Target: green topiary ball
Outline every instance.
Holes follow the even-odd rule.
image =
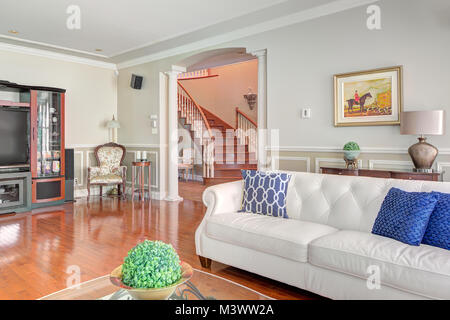
[[[147,240],[137,245],[128,252],[128,256],[124,260],[122,268],[122,280],[125,285],[134,288],[161,288],[169,286],[180,280],[182,275],[179,256],[171,245],[160,241],[152,241]]]
[[[360,149],[359,145],[355,142],[353,142],[351,141],[344,145],[343,150],[348,151],[359,151]]]

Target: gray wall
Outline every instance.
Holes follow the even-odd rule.
[[[221,45],[221,47],[245,47],[251,50],[268,49],[268,128],[280,130],[280,145],[287,150],[303,147],[324,147],[340,147],[350,140],[355,140],[364,148],[405,149],[416,141],[415,136],[400,136],[399,126],[334,128],[333,74],[399,65],[404,65],[404,110],[450,109],[449,89],[450,85],[450,24],[448,19],[450,12],[450,2],[445,0],[399,0],[393,1],[383,0],[375,3],[381,7],[382,30],[369,31],[366,26],[366,6],[267,32]],[[120,70],[118,89],[118,100],[119,118],[123,124],[120,130],[120,141],[128,143],[158,143],[158,137],[150,134],[150,125],[147,117],[151,113],[157,113],[159,108],[158,72],[169,70],[170,65],[192,54],[183,55]],[[131,71],[145,76],[144,90],[135,93],[128,87]],[[448,129],[445,136],[432,137],[431,142],[443,151],[450,153],[450,134]],[[312,119],[303,121],[300,117],[300,110],[305,107],[312,107]],[[387,153],[385,159],[391,159]],[[447,127],[450,120],[448,114]]]

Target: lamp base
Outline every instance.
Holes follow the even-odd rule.
[[[438,154],[438,149],[432,145],[426,142],[426,138],[420,136],[419,142],[411,146],[408,150],[408,152],[413,162],[415,167],[414,171],[419,172],[432,172],[432,166]]]

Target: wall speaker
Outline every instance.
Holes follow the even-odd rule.
[[[132,73],[131,82],[131,87],[134,89],[141,89],[143,80],[143,78],[144,77],[133,74]]]
[[[74,149],[65,149],[65,201],[68,202],[73,202],[74,200]]]

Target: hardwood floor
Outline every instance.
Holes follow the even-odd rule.
[[[28,213],[0,216],[0,299],[34,299],[65,288],[73,268],[80,268],[82,282],[108,274],[122,262],[128,251],[138,242],[145,239],[160,240],[170,243],[176,248],[182,260],[186,261],[196,268],[205,270],[237,282],[277,299],[315,299],[320,297],[313,294],[231,267],[213,261],[211,270],[202,268],[195,253],[194,233],[202,218],[205,208],[201,202],[188,200],[178,203],[170,203],[162,201],[154,201],[144,204],[108,198],[91,197],[90,204],[83,199],[79,200],[74,204],[66,204],[61,206],[35,210]]]
[[[202,202],[202,196],[203,192],[209,185],[204,184],[200,182],[194,182],[188,181],[190,182],[179,181],[179,193],[182,198],[186,200],[190,200],[195,201]]]

